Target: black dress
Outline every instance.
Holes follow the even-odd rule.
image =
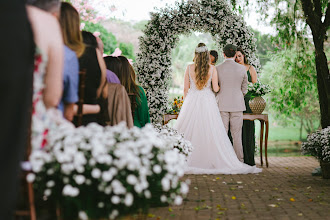
[[[84,96],[84,104],[98,104],[97,97],[97,89],[99,88],[101,80],[101,71],[97,57],[96,50],[96,48],[90,46],[86,46],[84,53],[79,59],[79,62],[80,70],[85,69],[86,71],[85,85]],[[93,122],[97,122],[98,120],[97,114],[90,114],[86,115],[83,115],[82,121],[82,125],[86,125],[89,123]]]
[[[244,120],[243,122],[242,137],[242,141],[244,157],[244,163],[245,163],[249,165],[255,165],[254,155],[255,151],[255,126],[254,121],[248,121]],[[251,98],[251,94],[247,93],[244,98],[246,107],[246,111],[243,112],[246,113],[252,113],[252,112],[249,106],[249,101]],[[249,82],[252,82],[252,79],[249,70],[247,72]]]

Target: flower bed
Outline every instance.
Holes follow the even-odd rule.
[[[181,204],[183,197],[188,193],[188,184],[179,180],[184,174],[183,169],[186,151],[173,150],[173,146],[182,150],[183,140],[167,140],[163,132],[158,133],[149,125],[142,129],[135,128],[129,129],[123,124],[112,127],[102,127],[96,124],[90,124],[86,127],[81,127],[51,134],[48,145],[43,150],[34,150],[30,157],[33,173],[28,176],[28,181],[33,181],[35,187],[44,199],[53,200],[60,204],[65,214],[64,219],[74,219],[78,217],[82,219],[93,218],[108,218],[113,219],[119,216],[140,212],[147,212],[149,205],[155,202]]]
[[[306,155],[310,155],[315,157],[319,160],[325,162],[330,162],[330,126],[328,127],[317,131],[308,135],[307,140],[307,141],[302,143],[302,153]]]

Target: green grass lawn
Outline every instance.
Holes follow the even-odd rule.
[[[268,135],[269,141],[299,141],[300,135],[300,129],[299,128],[291,127],[275,127],[270,124],[269,129],[269,137]],[[260,136],[260,123],[257,121],[255,121],[256,129],[256,136],[258,140]],[[304,130],[302,134],[303,139],[307,138],[307,134]]]

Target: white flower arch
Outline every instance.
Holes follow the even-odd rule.
[[[178,41],[179,34],[186,34],[192,31],[200,31],[210,33],[220,48],[229,43],[234,44],[243,48],[250,63],[258,70],[260,66],[259,60],[255,55],[256,50],[255,41],[253,34],[246,26],[242,18],[233,13],[225,0],[187,0],[189,1],[176,2],[175,6],[162,9],[155,13],[151,13],[151,20],[148,22],[144,31],[144,36],[140,37],[140,53],[137,54],[137,61],[136,66],[138,73],[138,80],[143,88],[145,88],[149,106],[152,123],[160,123],[167,108],[168,96],[168,85],[171,75],[171,52]]]

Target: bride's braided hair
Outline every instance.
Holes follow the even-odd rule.
[[[203,89],[208,79],[209,78],[207,78],[210,66],[209,67],[209,62],[210,58],[209,57],[209,53],[204,43],[199,43],[196,49],[205,47],[206,49],[201,51],[195,50],[195,56],[193,62],[194,60],[195,66],[195,74],[196,86],[199,90]]]

